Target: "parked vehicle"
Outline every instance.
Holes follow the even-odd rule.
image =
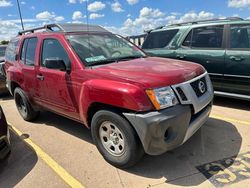
[[[7,81],[9,90],[13,94],[18,111],[23,118],[28,121],[34,120],[38,116],[40,109],[46,109],[82,123],[91,129],[93,139],[99,151],[108,162],[120,168],[125,168],[133,165],[143,156],[144,152],[153,155],[158,155],[181,145],[193,135],[206,121],[210,113],[213,96],[213,89],[208,74],[202,66],[192,63],[186,63],[176,60],[148,57],[138,48],[120,36],[111,33],[99,26],[78,24],[54,24],[21,32],[20,35],[11,40],[7,50],[5,67],[7,74]],[[39,28],[48,32],[38,32]]]
[[[0,63],[3,62],[4,62],[5,51],[7,47],[7,45],[0,45]]]
[[[218,19],[202,21],[189,22],[160,27],[149,32],[145,41],[142,47],[146,52],[153,56],[165,57],[190,61],[198,63],[205,67],[211,78],[216,95],[250,100],[250,20],[243,20],[240,18],[229,18],[225,19]]]
[[[7,47],[7,45],[0,45],[0,95],[3,94],[9,93],[8,92],[8,90],[6,86],[6,79],[4,67],[5,59],[4,61],[5,51]]]
[[[0,160],[2,160],[6,158],[10,152],[10,140],[8,124],[7,124],[4,113],[0,105]]]

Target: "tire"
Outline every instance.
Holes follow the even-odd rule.
[[[24,91],[20,88],[16,87],[14,91],[14,99],[16,104],[17,110],[18,108],[19,113],[22,117],[24,120],[28,121],[32,121],[36,119],[38,117],[39,113],[40,112],[35,111],[32,107],[27,98],[25,95]]]
[[[93,140],[99,151],[107,162],[114,166],[121,168],[126,168],[130,167],[134,165],[141,159],[144,154],[144,150],[143,149],[140,141],[135,131],[126,119],[114,112],[105,110],[99,110],[93,117],[91,124],[91,131]]]

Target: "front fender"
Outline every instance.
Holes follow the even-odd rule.
[[[83,83],[81,88],[80,99],[79,104],[80,116],[86,125],[87,123],[87,115],[89,107],[94,103],[101,103],[112,106],[130,110],[135,111],[147,111],[152,109],[152,105],[145,93],[140,87],[127,83],[116,81],[106,80],[94,79],[96,80],[91,80]]]

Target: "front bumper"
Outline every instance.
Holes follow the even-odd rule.
[[[185,142],[205,123],[208,118],[211,111],[212,106],[211,103],[198,113],[192,116],[192,111],[191,106],[187,105],[177,105],[177,106],[159,111],[142,114],[123,113],[127,119],[128,119],[135,129],[138,134],[142,144],[146,153],[152,155],[159,155],[175,148],[181,145]]]

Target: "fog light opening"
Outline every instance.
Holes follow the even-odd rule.
[[[164,138],[166,142],[169,138],[169,129],[166,129],[165,133],[164,134]]]

